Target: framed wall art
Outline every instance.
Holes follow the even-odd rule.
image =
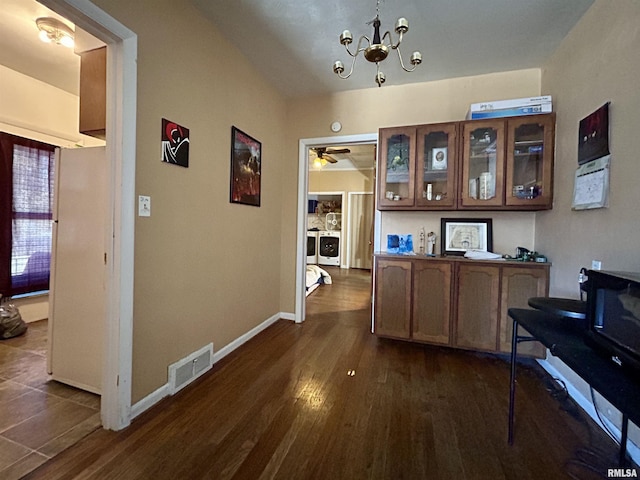
[[[441,218],[441,253],[447,255],[464,255],[467,250],[472,250],[491,251],[493,247],[492,242],[492,219]]]
[[[162,162],[168,163],[188,168],[189,164],[189,129],[179,125],[176,123],[163,118],[162,121],[162,132],[161,136],[162,148]]]
[[[230,196],[230,202],[260,207],[261,195],[261,142],[240,130],[232,125],[231,151]]]

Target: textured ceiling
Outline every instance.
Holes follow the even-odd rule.
[[[380,66],[387,78],[385,86],[436,80],[495,72],[541,67],[562,40],[591,5],[594,0],[380,0],[381,31],[392,30],[398,17],[406,17],[410,27],[401,46],[406,65],[413,50],[420,50],[424,63],[413,73],[402,72],[394,51]],[[358,58],[353,76],[347,80],[341,80],[331,71],[334,60],[342,60],[348,71],[350,58],[338,41],[341,32],[347,28],[354,36],[354,46],[361,35],[372,36],[372,28],[366,24],[376,16],[376,1],[299,0],[192,0],[202,11],[285,96],[299,96],[374,87],[375,65]]]
[[[401,47],[406,63],[413,50],[421,51],[424,61],[413,74],[402,72],[394,51],[380,66],[388,78],[385,86],[428,81],[494,72],[540,67],[595,0],[380,0],[380,15],[383,31],[392,30],[398,16],[408,18],[410,28]],[[356,39],[362,35],[372,36],[372,28],[366,24],[376,16],[375,1],[300,0],[191,0],[283,95],[291,97],[374,87],[375,66],[359,57],[353,77],[342,81],[332,71],[333,61],[340,59],[348,67],[350,59],[338,41],[341,32],[348,28]],[[2,0],[0,14],[0,64],[71,92],[77,92],[79,57],[67,49],[38,42],[34,20],[39,16],[55,15],[34,0]]]

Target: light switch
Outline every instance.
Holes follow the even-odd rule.
[[[138,215],[141,217],[150,217],[151,213],[150,206],[150,200],[151,202],[150,196],[145,196],[141,195],[139,196],[138,211]]]

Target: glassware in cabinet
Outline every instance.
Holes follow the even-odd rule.
[[[457,171],[457,141],[458,123],[453,123],[425,125],[418,128],[417,135],[416,194],[416,205],[428,209],[450,209],[456,206],[457,196],[457,187],[456,183]]]
[[[506,206],[523,206],[543,209],[552,207],[553,193],[552,175],[553,171],[555,116],[551,114],[513,118],[509,120],[507,130],[506,195]]]
[[[388,128],[380,130],[380,143],[378,167],[379,180],[378,185],[378,208],[406,208],[414,205],[415,165],[415,158],[416,132],[415,127]]]
[[[502,206],[504,199],[504,163],[505,120],[478,121],[463,122],[463,145],[462,168],[461,207],[472,207],[489,208]]]

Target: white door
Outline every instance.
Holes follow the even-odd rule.
[[[96,393],[101,393],[104,335],[106,266],[105,256],[107,197],[107,161],[104,147],[71,149],[58,149],[56,158],[53,237],[49,305],[49,333],[48,370],[54,380]]]
[[[372,246],[373,233],[374,197],[372,193],[349,193],[349,268],[371,269],[372,265],[373,245]]]

